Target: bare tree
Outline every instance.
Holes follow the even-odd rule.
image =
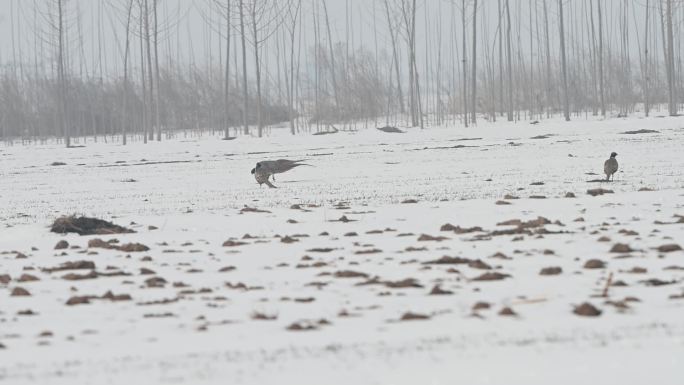
[[[473,124],[476,124],[477,102],[476,104],[477,86],[477,48],[477,38],[476,40],[477,32],[477,12],[478,4],[477,0],[474,0],[473,9],[473,20],[472,53],[472,89],[471,106],[472,110],[471,120]]]
[[[566,51],[565,46],[564,16],[563,11],[563,0],[558,0],[559,14],[560,41],[561,59],[562,72],[563,84],[563,95],[564,115],[566,121],[570,121],[569,98],[568,94],[567,73]]]
[[[263,106],[262,89],[262,65],[260,57],[260,51],[264,43],[272,36],[283,21],[281,11],[289,6],[289,1],[267,0],[248,0],[248,12],[250,27],[250,42],[253,49],[255,69],[257,99],[256,102],[256,120],[259,138],[263,135],[263,123],[262,110]]]

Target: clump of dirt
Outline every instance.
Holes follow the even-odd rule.
[[[629,245],[620,243],[616,243],[611,249],[610,252],[615,253],[628,253],[634,251]]]
[[[298,239],[288,236],[284,236],[286,237],[281,238],[281,243],[289,244],[294,243],[299,241]]]
[[[449,238],[441,236],[432,236],[427,234],[423,234],[417,239],[419,242],[428,241],[433,241],[440,242],[446,240],[450,239]]]
[[[137,243],[128,243],[116,248],[118,250],[125,252],[141,252],[150,251],[149,247],[143,244]]]
[[[354,254],[359,255],[366,255],[373,254],[382,253],[382,250],[373,248],[375,249],[369,249],[356,251]]]
[[[403,204],[415,204],[419,202],[415,199],[407,199],[401,202]]]
[[[471,262],[471,260],[466,258],[456,257],[444,256],[440,258],[439,259],[430,261],[424,262],[424,264],[466,264]]]
[[[606,264],[601,260],[595,259],[591,259],[587,261],[586,261],[584,265],[585,270],[586,269],[601,269],[605,268]]]
[[[409,312],[406,312],[401,316],[400,321],[404,321],[423,320],[429,320],[430,316],[425,314]]]
[[[391,288],[423,288],[423,287],[419,282],[417,279],[411,278],[401,280],[397,281],[387,281],[384,283],[386,287]]]
[[[95,238],[88,241],[88,248],[97,248],[110,249],[114,249],[113,245],[107,242],[106,242],[99,238]]]
[[[494,203],[497,205],[511,205],[511,203],[507,201],[501,200],[499,200]]]
[[[674,281],[665,281],[655,278],[650,279],[641,281],[643,283],[647,285],[648,286],[653,286],[655,287],[676,284],[677,282],[673,280]]]
[[[630,135],[645,134],[656,133],[660,133],[660,132],[656,130],[646,129],[640,129],[638,130],[634,130],[622,132],[621,134]]]
[[[37,277],[29,274],[22,274],[17,280],[17,282],[32,282],[41,280]]]
[[[501,309],[498,314],[501,316],[517,316],[517,314],[512,308],[508,307],[505,307]]]
[[[345,223],[353,222],[357,221],[349,218],[345,215],[344,215],[339,218],[340,219],[334,220],[329,221],[332,222],[340,222]]]
[[[315,248],[311,249],[308,249],[307,252],[318,253],[328,253],[333,251],[337,249],[334,248]]]
[[[677,244],[666,244],[658,247],[657,249],[659,252],[666,253],[678,251],[682,251],[682,247]]]
[[[166,285],[167,281],[164,278],[160,277],[153,277],[144,281],[146,286],[149,288],[162,288]]]
[[[484,230],[480,227],[474,226],[476,227],[463,228],[459,226],[455,226],[451,224],[448,223],[442,226],[441,225],[440,231],[449,231],[453,232],[457,234],[463,234],[475,232],[480,232]]]
[[[290,324],[286,329],[286,330],[291,331],[311,331],[316,330],[318,329],[317,325],[307,322],[297,322]]]
[[[377,130],[382,131],[386,133],[405,133],[405,131],[403,131],[397,128],[398,127],[389,126],[385,126],[383,127],[378,127]]]
[[[66,305],[71,306],[85,304],[89,304],[92,297],[93,296],[73,296],[67,300]]]
[[[27,290],[21,287],[15,287],[11,292],[10,296],[16,297],[19,296],[31,296],[30,292]]]
[[[240,210],[240,214],[249,213],[271,213],[270,211],[258,209],[253,207],[246,206]]]
[[[69,247],[69,243],[65,240],[61,240],[55,245],[54,249],[57,250],[61,250],[66,249]]]
[[[491,266],[479,259],[478,260],[474,260],[469,262],[468,265],[470,268],[476,269],[487,270],[491,270],[492,268]]]
[[[438,284],[431,289],[429,295],[450,295],[455,294],[451,291],[442,289],[440,285]]]
[[[112,291],[108,291],[100,298],[102,299],[109,300],[114,302],[123,301],[127,301],[132,300],[132,297],[128,294],[120,294],[116,295],[111,292]]]
[[[503,273],[495,272],[487,272],[471,280],[476,281],[488,281],[503,280],[503,279],[511,277],[511,275]]]
[[[306,297],[302,298],[295,298],[294,301],[298,303],[310,303],[315,301],[315,298],[313,297]]]
[[[142,252],[151,250],[147,246],[139,243],[128,243],[120,246],[116,246],[117,240],[111,240],[106,242],[98,238],[89,240],[88,245],[89,248],[99,248],[112,250],[117,250],[125,252]]]
[[[96,267],[94,262],[90,261],[69,261],[62,264],[56,267],[50,268],[43,268],[42,270],[46,272],[50,273],[58,271],[72,270],[91,269],[95,269]]]
[[[245,242],[231,240],[227,240],[221,245],[224,247],[234,247],[241,246],[249,244]]]
[[[572,192],[568,192],[565,194],[565,198],[576,198],[576,195]]]
[[[545,276],[558,275],[562,273],[562,268],[560,267],[545,267],[547,268],[542,268],[539,274],[543,276]]]
[[[338,271],[334,273],[334,277],[337,278],[368,278],[368,274],[361,272],[354,271],[350,270],[341,270],[343,271]]]
[[[94,279],[98,278],[98,273],[93,270],[86,274],[83,274],[69,273],[61,277],[63,278],[61,279],[73,281],[79,280]]]
[[[277,315],[270,315],[263,313],[259,312],[256,312],[252,313],[251,318],[254,320],[261,320],[268,321],[275,320],[277,319]]]
[[[612,190],[605,189],[601,188],[597,188],[595,189],[591,189],[587,190],[587,194],[593,196],[597,196],[607,194],[611,194],[615,192]]]
[[[0,284],[4,284],[4,285],[8,284],[11,280],[11,276],[7,274],[1,274],[0,277]]]
[[[573,313],[580,316],[591,317],[596,317],[601,315],[602,311],[597,308],[593,305],[591,303],[585,302],[580,305],[575,307],[573,311]]]
[[[491,258],[506,260],[511,260],[512,258],[507,256],[503,253],[502,252],[498,252],[488,257]]]
[[[472,308],[473,311],[484,310],[490,309],[491,307],[491,305],[489,303],[481,301],[479,301],[474,304]]]
[[[63,234],[66,233],[76,233],[80,235],[100,235],[115,234],[134,233],[134,231],[97,218],[69,216],[64,216],[55,220],[51,227],[51,232]]]

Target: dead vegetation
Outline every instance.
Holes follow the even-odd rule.
[[[76,233],[80,235],[98,235],[119,234],[134,233],[134,231],[114,224],[110,222],[95,218],[71,216],[64,216],[55,220],[50,228],[52,232],[61,234],[70,233]]]

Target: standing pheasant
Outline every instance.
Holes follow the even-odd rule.
[[[612,176],[614,181],[614,175],[618,170],[618,163],[616,157],[618,154],[614,152],[612,152],[610,158],[604,162],[604,172],[606,175],[606,181],[610,181]]]

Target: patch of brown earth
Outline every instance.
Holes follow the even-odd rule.
[[[593,305],[591,303],[585,302],[580,305],[575,307],[573,311],[573,313],[580,316],[589,317],[596,317],[601,315],[602,311],[597,308]]]
[[[110,222],[94,218],[70,216],[63,216],[54,221],[51,227],[51,232],[63,234],[64,233],[76,233],[80,235],[100,235],[111,234],[134,233],[134,231],[114,224]]]

